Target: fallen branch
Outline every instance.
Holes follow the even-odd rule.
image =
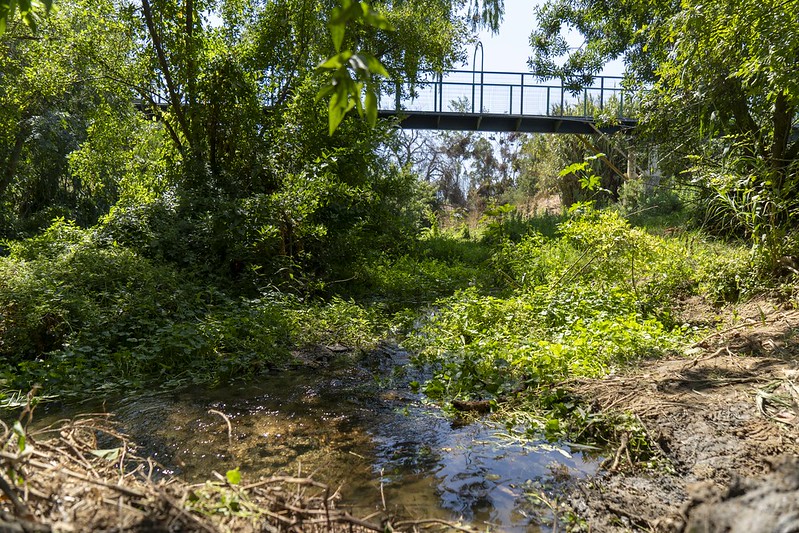
[[[415,528],[428,525],[439,525],[444,526],[449,529],[469,533],[475,533],[475,528],[465,527],[455,523],[441,519],[436,519],[432,518],[430,519],[426,519],[410,521],[403,521],[397,522],[392,525],[396,528],[402,528],[409,527]]]
[[[225,414],[220,411],[213,409],[209,409],[208,412],[210,414],[215,414],[223,418],[227,425],[228,433],[229,444],[232,443],[232,425],[229,419]]]

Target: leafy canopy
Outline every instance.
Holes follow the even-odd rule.
[[[48,13],[51,9],[53,4],[53,0],[0,0],[0,35],[5,32],[9,21],[12,20],[17,12],[20,20],[34,30],[41,12]]]

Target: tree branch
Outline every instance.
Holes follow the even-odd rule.
[[[142,9],[144,16],[146,25],[161,69],[166,83],[170,101],[170,105],[176,117],[182,133],[189,143],[191,149],[191,138],[190,131],[182,105],[181,99],[177,88],[172,78],[168,62],[161,41],[160,37],[155,27],[149,0],[142,0]]]

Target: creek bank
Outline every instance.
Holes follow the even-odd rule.
[[[794,533],[799,531],[799,460],[795,457],[787,457],[774,465],[775,471],[761,480],[734,480],[731,485],[723,489],[705,484],[693,487],[690,504],[686,512],[686,531],[693,533],[712,533],[716,532],[741,533]]]
[[[605,470],[584,480],[575,481],[560,499],[569,515],[578,516],[588,530],[611,532],[642,531],[680,532],[764,531],[796,531],[799,494],[796,488],[796,459],[799,455],[799,312],[776,309],[766,312],[754,304],[741,311],[741,322],[697,344],[690,357],[646,362],[625,375],[572,383],[571,392],[600,411],[612,409],[631,412],[642,424],[660,456],[655,469],[620,461],[617,469]],[[757,516],[761,528],[727,527],[736,516],[745,525]]]

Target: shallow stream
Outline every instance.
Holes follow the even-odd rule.
[[[195,388],[175,393],[135,396],[105,405],[139,447],[140,454],[148,454],[158,461],[166,474],[175,473],[193,482],[211,478],[213,470],[221,473],[239,466],[245,483],[275,474],[308,475],[339,489],[343,497],[339,505],[361,516],[383,510],[407,518],[438,518],[463,521],[479,527],[505,531],[547,531],[546,506],[528,493],[545,489],[554,478],[584,476],[596,469],[596,463],[550,444],[513,441],[503,434],[505,429],[488,423],[454,424],[410,389],[408,382],[424,377],[413,374],[405,352],[388,344],[355,361],[351,354],[340,354],[329,364],[276,374],[242,386],[231,386],[210,390]],[[225,418],[209,410],[223,412],[233,427],[230,437]]]

